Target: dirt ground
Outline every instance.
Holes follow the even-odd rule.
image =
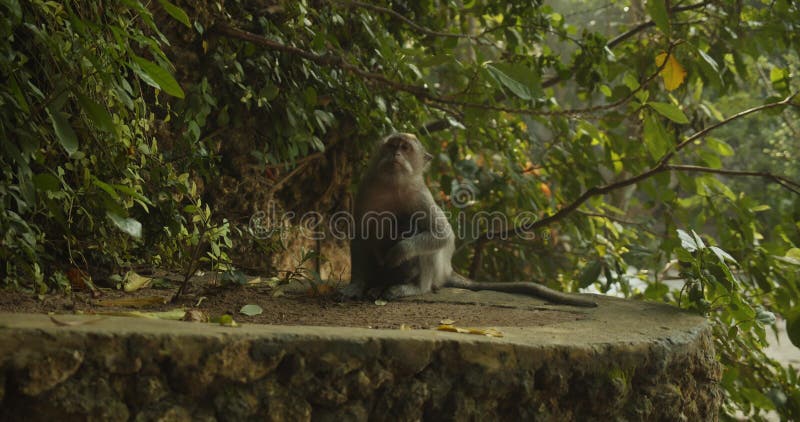
[[[99,288],[94,294],[89,290],[48,294],[40,297],[31,293],[8,290],[0,290],[0,312],[71,314],[130,314],[160,312],[178,309],[201,311],[192,315],[215,320],[222,315],[230,315],[238,324],[247,323],[283,325],[347,326],[369,328],[434,328],[443,322],[465,327],[540,326],[583,317],[579,314],[532,308],[525,309],[484,304],[435,302],[429,298],[425,301],[407,300],[385,303],[368,300],[360,301],[338,302],[332,288],[321,294],[316,293],[307,285],[293,285],[273,287],[263,284],[226,287],[215,287],[209,277],[193,280],[194,287],[175,303],[168,302],[179,286],[176,282],[161,283],[161,288],[148,287],[130,293],[111,288]],[[241,313],[242,306],[251,304],[258,305],[264,310],[261,314],[250,316]]]

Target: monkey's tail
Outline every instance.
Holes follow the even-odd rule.
[[[553,290],[543,285],[531,282],[477,282],[454,272],[445,282],[445,286],[466,289],[475,291],[486,290],[521,294],[538,297],[554,303],[582,307],[597,307],[597,303],[591,300],[574,295]]]

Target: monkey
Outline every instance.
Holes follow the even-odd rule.
[[[357,191],[354,206],[355,236],[351,241],[351,283],[339,291],[343,300],[363,297],[365,293],[378,294],[388,300],[424,294],[447,286],[477,291],[487,290],[530,295],[558,304],[586,307],[598,306],[594,301],[571,294],[556,291],[532,282],[511,282],[491,283],[477,282],[454,272],[451,261],[455,248],[455,234],[443,211],[436,203],[424,180],[424,173],[432,158],[415,135],[408,133],[395,133],[384,138],[375,151]],[[398,232],[383,233],[387,227],[396,228]]]

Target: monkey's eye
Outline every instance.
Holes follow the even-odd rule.
[[[407,143],[403,143],[401,144],[400,145],[400,149],[405,152],[405,151],[409,151],[410,147],[411,146]]]

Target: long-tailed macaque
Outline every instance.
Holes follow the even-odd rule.
[[[423,294],[442,287],[454,287],[475,290],[489,290],[532,295],[554,303],[588,307],[598,306],[593,300],[556,291],[535,283],[525,282],[486,283],[473,281],[454,272],[451,263],[454,248],[454,233],[443,211],[435,202],[422,176],[431,157],[413,134],[399,133],[388,136],[381,142],[359,187],[355,204],[355,237],[351,242],[351,283],[340,291],[343,298],[358,298],[366,294],[392,299]]]

